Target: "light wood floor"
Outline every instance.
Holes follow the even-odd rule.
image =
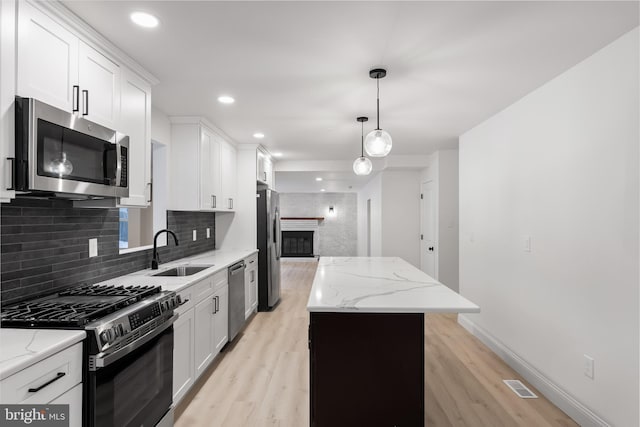
[[[309,425],[309,390],[307,338],[308,314],[305,308],[317,263],[285,261],[282,265],[282,301],[273,312],[256,314],[232,346],[228,347],[203,377],[176,408],[176,427],[220,426],[231,427],[256,426],[302,427]],[[425,323],[426,426],[476,427],[523,426],[578,426],[570,418],[544,398],[534,399],[520,399],[502,383],[502,379],[522,379],[485,346],[456,323],[456,315],[427,315]]]

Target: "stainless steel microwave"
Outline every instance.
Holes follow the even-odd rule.
[[[75,113],[70,113],[31,98],[16,97],[15,106],[15,156],[13,167],[14,190],[37,195],[44,193],[53,194],[59,197],[80,198],[129,197],[128,177],[129,165],[129,137],[85,119]]]

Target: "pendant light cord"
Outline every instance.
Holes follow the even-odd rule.
[[[379,113],[379,77],[376,77],[377,87],[377,130],[380,130]]]
[[[364,144],[364,137],[363,132],[364,122],[361,122],[362,129],[361,132],[361,158],[365,157],[364,156],[363,146]]]

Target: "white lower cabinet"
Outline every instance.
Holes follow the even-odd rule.
[[[245,274],[245,319],[249,318],[256,309],[257,307],[257,282],[258,266],[257,255],[253,255],[245,260],[246,267]]]
[[[196,381],[206,370],[228,340],[228,287],[227,270],[224,269],[177,292],[184,303],[176,312],[180,315],[174,325],[173,400],[175,406],[187,393]]]
[[[214,357],[219,353],[222,348],[228,341],[228,318],[229,314],[228,307],[228,284],[215,292],[214,297],[216,304],[216,309],[214,315],[213,337],[214,341]]]
[[[77,343],[70,347],[52,355],[15,373],[0,381],[0,403],[5,404],[69,404],[70,426],[82,426],[82,372],[83,368],[82,357],[82,343]]]
[[[53,404],[65,404],[69,405],[69,427],[82,427],[82,384],[78,384],[70,390],[48,403]]]
[[[195,377],[199,377],[212,361],[214,356],[214,327],[213,323],[215,307],[216,306],[214,296],[206,297],[203,301],[196,304],[195,309],[195,322],[196,326],[195,331],[194,355],[195,359]]]
[[[178,319],[174,324],[174,358],[173,381],[173,402],[179,402],[194,383],[194,366],[195,324],[194,309],[189,309],[184,313],[180,313]]]

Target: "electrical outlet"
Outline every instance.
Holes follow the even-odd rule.
[[[206,238],[209,239],[210,237],[210,228],[207,227],[206,230]]]
[[[584,368],[584,375],[592,379],[594,379],[594,359],[588,355],[584,354],[584,359],[585,363]]]
[[[92,238],[94,239],[89,239],[89,257],[96,257],[98,254],[98,243],[97,238]]]
[[[193,230],[193,241],[196,241],[197,239],[197,230]]]
[[[525,236],[524,239],[523,244],[523,248],[524,252],[531,252],[531,237],[529,236]]]

